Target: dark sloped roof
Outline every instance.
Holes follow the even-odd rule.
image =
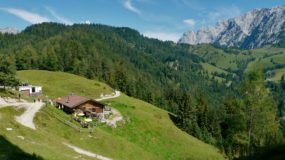
[[[85,97],[74,95],[68,95],[70,96],[62,97],[57,99],[56,102],[57,103],[61,104],[70,108],[73,108],[77,106],[90,100],[91,99],[89,99]]]
[[[105,106],[105,104],[99,102],[92,99],[87,98],[82,96],[74,95],[68,95],[70,96],[63,97],[56,99],[56,101],[55,102],[63,105],[70,108],[74,108],[88,101],[92,101],[103,106]]]

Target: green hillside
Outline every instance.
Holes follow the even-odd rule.
[[[5,34],[0,34],[0,56],[3,55],[12,63],[12,67],[18,70],[45,70],[66,72],[86,77],[92,79],[96,79],[120,90],[130,96],[138,98],[155,105],[159,107],[162,106],[167,110],[176,114],[178,111],[177,105],[167,105],[173,101],[166,96],[176,90],[191,93],[192,95],[201,94],[209,101],[214,102],[210,104],[214,108],[221,103],[221,98],[225,91],[225,86],[221,84],[215,85],[209,77],[203,76],[201,72],[203,71],[201,66],[202,58],[189,52],[189,45],[184,45],[176,44],[172,42],[165,42],[154,39],[147,38],[137,31],[133,29],[125,27],[115,27],[97,24],[87,25],[82,24],[66,25],[55,23],[43,23],[29,26],[20,33],[15,35]],[[198,98],[194,95],[193,100]]]
[[[235,106],[234,112],[238,106],[244,107],[243,99],[242,85],[247,80],[245,72],[253,68],[262,75],[261,67],[255,67],[258,62],[262,64],[266,78],[274,78],[273,70],[284,68],[284,49],[271,47],[253,50],[246,50],[235,48],[229,48],[213,45],[193,45],[178,44],[171,42],[165,42],[145,37],[134,29],[123,27],[114,27],[96,24],[88,25],[81,24],[65,25],[54,23],[43,23],[30,26],[17,35],[0,34],[0,50],[1,68],[5,69],[3,73],[3,84],[7,86],[17,85],[17,81],[14,77],[16,70],[41,70],[58,71],[53,73],[44,71],[27,71],[18,72],[18,76],[22,81],[44,86],[45,92],[49,98],[53,98],[72,93],[98,98],[101,93],[111,93],[112,89],[105,85],[91,80],[81,79],[70,74],[62,76],[62,72],[70,73],[103,82],[131,97],[137,98],[170,112],[177,116],[173,121],[179,128],[201,140],[218,148],[230,158],[234,155],[247,154],[247,150],[242,149],[244,142],[248,143],[255,149],[265,146],[264,144],[247,142],[247,137],[245,133],[250,128],[238,129],[229,119],[235,121],[233,117],[229,117],[232,113],[230,107]],[[159,142],[155,143],[150,140],[146,142],[143,140],[148,139],[148,133],[141,133],[134,129],[137,133],[132,133],[132,129],[125,133],[118,130],[114,131],[102,126],[100,130],[120,137],[140,146],[142,150],[155,155],[160,152],[158,156],[162,159],[182,158],[166,151],[176,152],[184,150],[183,145],[178,149],[165,149],[166,144],[154,148],[151,144],[160,144]],[[279,95],[284,95],[279,86],[284,86],[268,80],[266,85],[276,89],[273,94],[279,107],[284,104]],[[132,104],[119,103],[108,101],[123,112],[126,112],[119,107],[135,109]],[[163,143],[166,138],[169,144],[175,146],[168,131],[163,131],[169,135],[163,138]],[[142,138],[134,138],[129,134],[138,135],[143,134]],[[235,131],[244,130],[241,142],[239,133]],[[145,128],[146,124],[139,126],[136,122],[134,127]],[[283,108],[278,107],[279,112],[283,114]],[[150,117],[151,123],[158,120]],[[140,113],[133,118],[135,122]],[[240,122],[246,126],[248,122]],[[143,122],[148,122],[142,116]],[[265,79],[261,75],[258,79]],[[231,99],[238,102],[230,102]],[[247,112],[243,110],[237,113]],[[242,121],[241,115],[238,120]],[[99,153],[106,153],[99,150]],[[162,141],[159,137],[157,141]],[[236,141],[232,140],[237,137]],[[117,155],[111,157],[119,157]]]
[[[271,70],[275,69],[278,65],[280,66],[285,64],[285,54],[283,53],[280,53],[276,54],[263,57],[261,57],[250,63],[249,64],[247,68],[247,70],[249,70],[257,64],[261,64],[262,65],[264,69]]]
[[[73,74],[58,72],[41,71],[35,70],[30,70],[28,71],[21,71],[17,72],[17,76],[20,78],[21,82],[28,83],[35,85],[39,85],[43,86],[44,94],[48,96],[50,96],[50,98],[55,98],[72,93],[84,96],[93,97],[99,97],[101,93],[106,94],[112,93],[112,89],[108,86],[105,84],[92,80],[73,75]]]
[[[269,78],[274,81],[278,81],[281,77],[284,72],[283,71],[285,67],[285,48],[277,48],[269,46],[252,50],[245,50],[233,48],[219,48],[212,45],[204,44],[202,45],[193,46],[189,47],[189,52],[193,53],[197,55],[203,59],[204,63],[201,63],[203,69],[210,73],[210,76],[215,72],[219,74],[231,74],[235,75],[235,73],[240,72],[240,73],[247,72],[253,69],[256,65],[260,65],[264,69],[266,73],[271,71],[273,74]],[[213,76],[219,80],[223,80],[223,77]]]
[[[251,70],[257,66],[257,65],[261,66],[264,70],[265,71],[267,80],[271,81],[276,82],[280,81],[281,77],[285,72],[284,73],[285,67],[285,49],[283,48],[279,48],[268,47],[264,48],[261,48],[253,50],[252,51],[254,57],[256,57],[254,61],[249,62],[245,70],[245,72],[247,72]]]
[[[219,73],[228,74],[228,72],[224,70],[219,68],[207,63],[203,63],[201,64],[204,70],[205,69],[206,70],[210,73],[214,73],[215,72]]]
[[[225,79],[221,77],[214,75],[215,73],[220,74],[226,75],[229,74],[228,72],[220,68],[219,68],[207,63],[203,63],[201,64],[203,68],[203,69],[207,71],[208,75],[211,77],[213,77],[220,82],[224,81]]]
[[[193,53],[201,57],[205,61],[218,67],[225,70],[226,69],[236,70],[239,69],[238,63],[241,61],[247,60],[247,59],[251,58],[250,53],[247,51],[236,49],[231,49],[225,50],[227,49],[217,48],[212,45],[204,44],[203,45],[199,45],[190,47],[189,52]]]
[[[79,155],[67,147],[62,143],[68,143],[101,155],[115,159],[183,159],[208,160],[223,159],[223,155],[219,154],[217,149],[204,143],[180,130],[173,124],[167,112],[143,101],[123,95],[120,97],[106,102],[121,112],[124,117],[125,121],[115,129],[102,125],[99,126],[90,134],[87,129],[82,131],[81,133],[70,127],[53,117],[54,114],[59,115],[66,120],[71,120],[70,116],[62,112],[51,106],[46,107],[39,112],[36,117],[35,122],[38,129],[35,131],[26,128],[15,122],[14,115],[20,114],[24,110],[15,110],[11,108],[6,108],[0,109],[0,134],[13,145],[16,146],[24,152],[32,155],[33,153],[45,159],[59,160],[66,159],[75,159]],[[51,97],[55,97],[64,94],[76,91],[73,85],[78,85],[83,90],[82,94],[94,98],[102,92],[108,92],[112,90],[109,87],[96,81],[88,80],[84,78],[69,74],[59,72],[37,71],[21,71],[17,73],[18,78],[24,81],[44,86],[44,92]],[[7,156],[5,152],[0,147],[0,155]],[[71,79],[64,81],[59,77],[67,77]],[[13,131],[5,131],[8,127],[13,129]],[[90,87],[94,88],[94,92],[90,92]],[[22,135],[25,139],[17,137]],[[90,158],[82,156],[85,160]],[[81,91],[76,93],[81,95]]]
[[[273,74],[273,76],[271,77],[268,78],[273,81],[278,82],[280,81],[282,76],[285,75],[285,68],[281,68],[281,69],[272,70]]]

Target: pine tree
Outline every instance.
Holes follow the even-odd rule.
[[[196,137],[199,135],[198,127],[197,123],[196,110],[192,103],[191,97],[190,94],[186,93],[182,93],[181,97],[180,95],[180,99],[178,102],[178,117],[179,125],[182,129]]]
[[[120,62],[117,66],[115,70],[115,81],[117,89],[118,89],[123,92],[126,92],[127,90],[127,75],[126,70],[123,64],[123,62]]]
[[[197,114],[198,124],[201,129],[207,131],[208,125],[208,109],[205,99],[201,96],[203,95],[200,95],[197,101],[198,105],[197,103],[198,110],[197,108]]]
[[[16,70],[15,61],[13,57],[14,56],[6,55],[1,55],[0,53],[0,86],[4,86],[4,89],[6,86],[15,87],[19,85],[19,82],[15,77]]]
[[[231,95],[226,98],[224,104],[226,112],[226,113],[224,122],[221,124],[222,130],[222,136],[224,140],[226,143],[222,144],[224,145],[225,152],[232,157],[228,158],[232,158],[236,155],[244,154],[243,153],[243,151],[246,150],[249,144],[248,137],[246,130],[246,119],[244,110],[244,106],[240,103],[243,103],[235,97]]]
[[[249,72],[243,85],[242,90],[242,94],[246,122],[246,129],[248,140],[248,153],[250,154],[254,152],[257,148],[266,146],[267,145],[275,144],[279,143],[280,137],[281,136],[278,124],[276,122],[276,109],[277,107],[272,97],[266,87],[265,89],[262,69],[257,68],[256,70]]]

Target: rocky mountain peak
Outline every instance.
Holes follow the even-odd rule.
[[[285,29],[285,4],[284,6],[276,7],[270,9],[266,8],[262,9],[255,9],[241,16],[232,18],[227,20],[218,22],[216,25],[201,29],[196,32],[191,31],[187,31],[181,38],[178,43],[196,44],[209,43],[216,43],[221,45],[230,47],[232,46],[244,48],[256,48],[261,47],[265,45],[278,43],[281,39],[279,38],[283,36]]]

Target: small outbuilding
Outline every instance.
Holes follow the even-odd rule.
[[[106,106],[105,105],[105,104],[99,102],[88,98],[76,95],[68,95],[70,96],[62,97],[61,97],[55,100],[55,103],[58,108],[63,110],[68,113],[73,113],[77,110],[80,110],[84,112],[84,113],[89,112],[98,114],[99,113],[103,113]]]
[[[18,87],[19,88],[18,90],[22,95],[27,96],[38,96],[42,95],[42,86],[37,86],[25,84]]]

